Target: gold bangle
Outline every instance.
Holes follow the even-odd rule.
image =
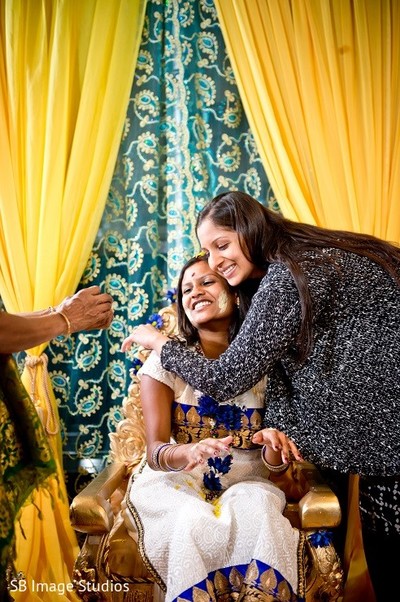
[[[52,306],[49,306],[48,310],[50,314],[58,313],[59,314],[63,317],[66,323],[67,327],[67,331],[66,336],[70,336],[71,334],[71,324],[69,319],[66,315],[66,314],[61,311],[56,309]]]
[[[175,468],[170,465],[168,460],[171,460],[174,452],[179,446],[179,444],[173,444],[166,448],[162,451],[162,459],[161,457],[161,453],[160,456],[161,460],[168,471],[175,472],[180,472],[186,467],[187,463],[184,464],[179,467]]]
[[[266,445],[263,445],[261,452],[261,458],[264,464],[268,469],[270,472],[275,473],[282,473],[288,469],[289,465],[289,463],[283,463],[279,465],[271,465],[265,458],[264,451],[265,453]]]
[[[67,331],[66,335],[69,336],[71,335],[71,325],[70,321],[66,315],[66,314],[59,310],[56,310],[56,313],[60,314],[64,319],[67,325]]]

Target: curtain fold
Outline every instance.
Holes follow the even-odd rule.
[[[292,219],[334,228],[370,233],[393,242],[400,243],[400,211],[398,200],[400,191],[399,116],[400,88],[399,79],[400,29],[400,4],[390,0],[306,0],[299,2],[292,0],[215,0],[221,26],[247,115],[270,182],[283,213]]]
[[[82,3],[71,0],[6,0],[0,4],[0,153],[2,160],[0,175],[0,294],[7,310],[14,313],[31,311],[54,305],[76,289],[90,253],[101,219],[119,147],[140,41],[146,2],[142,0],[86,0]],[[62,470],[61,443],[56,402],[48,378],[44,344],[30,351],[30,367],[24,368],[23,379],[48,427],[48,434],[58,466],[58,482],[54,478],[47,491],[39,491],[34,502],[45,518],[40,522],[37,509],[31,506],[24,510],[21,519],[26,541],[18,530],[16,568],[25,574],[29,583],[38,582],[67,583],[77,550],[76,539],[69,522],[68,506]],[[16,599],[47,600],[46,593],[16,593]]]

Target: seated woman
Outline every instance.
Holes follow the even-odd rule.
[[[162,368],[158,356],[153,352],[141,368],[141,397],[146,431],[147,459],[133,476],[127,492],[125,513],[138,533],[139,549],[145,564],[165,595],[165,600],[220,600],[241,598],[275,601],[298,601],[298,581],[299,533],[282,514],[285,504],[284,493],[269,480],[270,471],[285,471],[290,451],[297,460],[301,458],[295,445],[274,429],[263,429],[265,381],[260,382],[251,390],[220,406],[212,399],[193,389],[178,377]],[[178,326],[184,342],[209,358],[216,358],[225,350],[239,328],[239,314],[235,294],[224,278],[209,268],[206,257],[195,257],[184,266],[178,284]],[[129,336],[122,345],[124,352],[130,348],[133,340]]]

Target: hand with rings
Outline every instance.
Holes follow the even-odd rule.
[[[297,461],[304,461],[296,445],[285,433],[273,428],[264,428],[255,434],[252,439],[253,443],[264,445],[273,452],[280,452],[281,460],[284,463],[289,463],[291,454]]]
[[[185,471],[193,470],[197,466],[203,464],[209,457],[216,457],[221,455],[225,455],[230,452],[230,446],[234,438],[230,435],[219,439],[215,438],[207,438],[190,445],[188,448],[188,462],[185,468]]]

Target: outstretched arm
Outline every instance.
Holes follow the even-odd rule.
[[[28,349],[52,339],[61,334],[69,334],[77,331],[107,328],[111,323],[113,316],[111,296],[100,291],[99,287],[93,286],[81,290],[74,295],[66,298],[56,307],[41,311],[22,314],[10,314],[6,312],[0,312],[0,353],[11,353]]]
[[[249,311],[240,331],[225,353],[216,360],[210,360],[176,342],[165,337],[148,325],[138,327],[131,333],[131,339],[139,344],[156,350],[160,355],[163,367],[177,374],[189,384],[220,401],[224,401],[248,390],[258,382],[267,373],[270,366],[288,353],[288,349],[295,346],[300,327],[301,315],[299,295],[292,277],[287,268],[279,263],[270,266],[268,274],[262,281],[258,292],[254,297]]]

